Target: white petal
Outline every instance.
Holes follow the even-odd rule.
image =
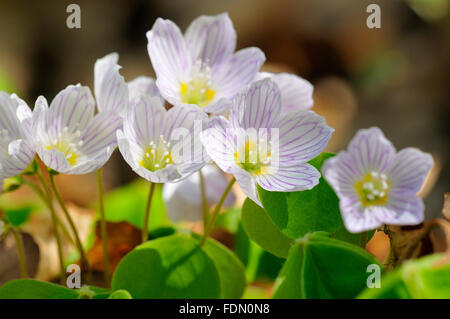
[[[158,142],[162,132],[161,130],[167,113],[165,109],[162,105],[159,98],[155,97],[150,97],[146,95],[139,95],[130,102],[130,108],[123,125],[125,135],[135,143],[146,149],[151,141]]]
[[[249,175],[249,173],[244,170],[239,168],[240,167],[235,166],[233,169],[232,173],[236,179],[237,182],[244,193],[252,200],[257,204],[262,207],[263,207],[256,190],[256,183],[254,179]]]
[[[177,182],[188,176],[183,176],[179,174],[179,173],[174,165],[169,165],[161,169],[152,172],[141,166],[137,167],[134,171],[139,175],[145,179],[154,183],[158,183]]]
[[[280,119],[281,103],[281,96],[278,86],[270,79],[263,79],[263,80],[252,83],[234,98],[230,116],[232,122],[234,127],[259,129],[260,128],[269,128],[276,127]]]
[[[377,214],[378,219],[387,224],[394,225],[416,225],[420,223],[424,220],[424,205],[422,200],[418,197],[414,195],[412,196],[405,196],[407,195],[399,196],[390,194],[388,198],[388,202],[385,208]]]
[[[282,113],[284,114],[299,110],[306,110],[312,107],[313,103],[313,99],[312,97],[313,91],[313,87],[310,82],[300,77],[293,74],[285,73],[280,73],[272,75],[274,80],[280,88],[282,100]]]
[[[215,69],[212,75],[213,87],[217,88],[217,95],[221,97],[233,98],[239,91],[252,81],[265,60],[265,55],[260,49],[251,47],[237,51],[220,69]]]
[[[392,164],[395,154],[395,149],[391,142],[386,138],[380,129],[376,127],[371,127],[373,128],[359,130],[350,143],[348,149],[350,155],[354,161],[361,177],[371,171],[374,171],[380,173],[386,173]]]
[[[406,148],[397,153],[388,173],[389,183],[390,181],[391,192],[394,192],[400,196],[410,194],[415,195],[421,188],[428,173],[433,165],[433,159],[431,155],[414,148]]]
[[[319,183],[320,173],[312,166],[308,164],[303,164],[292,167],[281,167],[277,168],[273,167],[269,168],[269,173],[260,175],[256,177],[256,182],[263,188],[269,191],[281,191],[283,192],[308,190],[313,188]]]
[[[348,231],[354,233],[358,233],[378,228],[384,223],[378,219],[378,217],[373,208],[364,208],[357,197],[340,198],[340,202],[339,202],[341,213],[343,220],[345,226]]]
[[[290,166],[309,161],[319,155],[326,147],[334,129],[327,125],[324,118],[311,111],[298,111],[284,115],[279,123],[279,160],[281,166]],[[272,158],[276,159],[276,153],[274,150]]]
[[[171,21],[158,18],[149,32],[147,32],[148,46],[148,52],[154,69],[157,76],[157,85],[162,95],[172,104],[179,100],[180,87],[180,83],[184,81],[188,76],[192,66],[190,54],[187,48],[182,34],[178,27]]]
[[[219,117],[212,118],[208,124],[208,128],[203,131],[200,135],[200,139],[208,154],[222,170],[228,173],[232,173],[233,168],[236,164],[234,156],[236,149],[234,131],[231,126],[230,122],[220,115]]]
[[[96,159],[99,163],[101,158],[106,162],[114,149],[117,147],[116,135],[116,131],[122,127],[122,118],[113,112],[104,112],[96,115],[94,119],[89,124],[85,132],[83,132],[82,137],[83,144],[79,149],[81,153],[85,155],[90,159]]]
[[[48,114],[47,122],[49,134],[50,133],[62,132],[65,126],[68,128],[68,132],[74,133],[78,130],[83,131],[93,117],[95,109],[95,103],[89,87],[79,85],[70,85],[65,89],[58,93],[51,103]]]
[[[112,65],[105,73],[101,80],[98,84],[99,88],[95,88],[98,90],[98,96],[96,91],[97,104],[99,112],[107,112],[112,111],[124,117],[128,107],[129,96],[128,98],[128,88],[123,77],[119,73],[120,66],[116,65]]]
[[[154,96],[159,97],[162,105],[164,105],[165,101],[161,95],[154,79],[150,77],[140,76],[128,82],[129,98],[131,101],[136,97],[142,94],[147,95],[154,97]]]
[[[206,62],[211,66],[219,65],[224,62],[234,52],[236,44],[236,34],[232,22],[226,12],[215,16],[200,16],[192,22],[186,31],[185,36],[186,43],[194,63],[197,59]]]
[[[119,55],[117,53],[113,52],[97,60],[94,67],[94,92],[97,99],[101,94],[100,92],[101,88],[101,84],[107,72],[116,65],[117,65],[119,59]]]

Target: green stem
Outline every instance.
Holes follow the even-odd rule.
[[[23,278],[27,278],[28,276],[27,266],[26,261],[25,252],[22,237],[20,233],[15,227],[11,226],[11,231],[15,238],[18,255],[21,273],[21,277]]]
[[[76,244],[80,254],[80,257],[83,268],[87,276],[87,282],[90,283],[90,269],[88,261],[85,254],[84,249],[77,230],[73,220],[70,215],[66,206],[56,186],[54,179],[54,175],[49,173],[50,184],[53,192],[59,204],[63,211],[73,233],[75,237]]]
[[[144,222],[142,230],[142,243],[145,243],[148,239],[148,225],[151,208],[151,203],[155,188],[155,183],[150,182],[150,189],[147,202],[144,219]]]
[[[207,226],[204,230],[204,233],[200,243],[202,246],[205,242],[210,233],[213,229],[216,220],[220,212],[222,206],[226,198],[231,190],[234,183],[235,183],[236,180],[233,176],[233,178],[230,182],[222,195],[221,199],[219,201],[214,210]]]
[[[103,195],[102,172],[101,168],[97,170],[98,197],[99,203],[99,208],[101,219],[100,218],[101,226],[101,232],[103,252],[104,266],[104,274],[105,284],[106,288],[110,288],[110,267],[108,249],[107,231],[107,227],[105,215]]]
[[[363,232],[361,235],[361,246],[364,250],[366,246],[367,236],[367,232]]]
[[[208,223],[209,207],[207,200],[206,193],[205,183],[203,174],[202,173],[200,169],[199,171],[199,175],[201,192],[202,202],[202,208],[203,224],[203,228],[206,229]]]
[[[65,275],[66,273],[64,265],[64,258],[61,241],[58,229],[58,219],[53,204],[52,205],[51,193],[47,185],[41,172],[38,167],[36,174],[42,186],[45,191],[45,197],[41,191],[43,201],[46,203],[51,215],[52,225],[54,232],[57,245],[58,257],[59,264],[60,268],[60,284],[65,285],[66,276]],[[36,187],[39,191],[41,190]]]
[[[30,187],[41,199],[44,203],[49,209],[49,210],[54,207],[48,203],[46,196],[42,190],[36,185],[30,181],[24,180],[24,184]],[[74,240],[70,234],[65,226],[57,215],[55,213],[56,221],[58,226],[63,232],[63,233],[67,240],[68,240],[72,243],[70,244],[76,245]]]

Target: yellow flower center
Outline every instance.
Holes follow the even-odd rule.
[[[253,142],[249,141],[238,151],[234,154],[237,165],[252,175],[258,175],[267,174],[271,158],[271,153],[264,147]]]
[[[373,171],[366,174],[362,179],[355,183],[355,188],[357,192],[360,197],[362,203],[365,207],[375,205],[384,205],[387,201],[390,184],[385,174],[381,174]]]
[[[68,127],[64,127],[62,133],[55,139],[49,143],[50,144],[46,146],[46,150],[55,149],[63,153],[66,159],[72,167],[75,165],[81,154],[79,148],[84,144],[80,137],[82,133],[78,130],[74,133],[69,133]]]
[[[191,77],[190,81],[180,83],[180,95],[183,103],[194,104],[203,107],[209,105],[214,98],[216,93],[211,87],[211,83],[210,68],[199,60],[197,60],[192,70]]]
[[[166,142],[161,136],[158,145],[154,141],[150,142],[148,147],[145,151],[142,159],[139,164],[148,170],[153,172],[157,170],[165,168],[168,165],[173,163],[173,161],[170,150],[170,142]]]

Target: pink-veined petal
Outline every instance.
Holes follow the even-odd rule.
[[[416,225],[420,223],[424,220],[424,205],[422,199],[414,195],[406,196],[405,195],[401,196],[393,194],[389,194],[388,202],[385,207],[381,208],[377,214],[377,218],[381,221],[386,224],[393,225]]]
[[[279,121],[281,106],[281,98],[278,86],[270,79],[263,79],[263,80],[252,83],[234,98],[230,116],[233,126],[246,129],[251,128],[257,129],[262,128],[269,128],[276,127]]]
[[[433,165],[433,159],[431,155],[414,148],[406,148],[396,154],[392,165],[389,170],[388,175],[391,191],[399,195],[416,194],[421,188],[428,173]]]
[[[96,154],[107,154],[107,149],[114,150],[117,145],[116,134],[115,134],[117,130],[122,128],[122,118],[114,112],[109,111],[97,114],[91,122],[82,136],[83,144],[80,148],[81,152],[91,158],[99,157]]]
[[[183,176],[179,174],[179,173],[174,165],[171,164],[161,169],[152,172],[141,166],[137,167],[134,171],[139,175],[149,181],[154,183],[158,183],[177,182],[188,176]]]
[[[113,52],[99,59],[95,62],[94,69],[94,93],[97,99],[101,94],[100,95],[101,83],[102,83],[106,73],[107,73],[109,69],[113,68],[114,66],[118,64],[119,57],[118,53],[114,52]]]
[[[312,84],[308,81],[300,77],[293,74],[285,73],[280,73],[272,75],[274,80],[280,88],[282,101],[282,114],[293,112],[299,110],[306,110],[312,107],[313,103],[313,88]]]
[[[124,134],[136,144],[140,145],[144,149],[148,147],[149,143],[153,141],[158,143],[161,133],[162,135],[162,126],[165,120],[167,111],[165,109],[162,105],[158,97],[150,97],[146,95],[139,95],[130,102],[130,108],[123,124],[123,128]]]
[[[234,131],[229,121],[220,116],[211,119],[208,124],[208,128],[201,132],[200,139],[208,154],[222,170],[231,174],[233,169],[236,165],[234,154],[236,148]]]
[[[285,114],[281,119],[279,123],[279,150],[278,159],[281,166],[290,166],[301,163],[304,163],[318,156],[326,147],[334,129],[327,125],[324,118],[311,111],[297,111],[289,114]],[[275,151],[271,152],[276,154]]]
[[[51,103],[47,116],[47,131],[49,135],[55,135],[62,131],[66,126],[69,133],[74,133],[77,131],[83,131],[94,116],[95,107],[95,103],[89,87],[79,85],[70,85],[65,89],[58,93]]]
[[[379,227],[383,224],[378,218],[376,212],[378,208],[374,209],[375,206],[371,206],[368,208],[364,208],[361,203],[359,199],[355,196],[340,198],[339,204],[344,224],[347,230],[352,233],[358,233],[374,229]]]
[[[127,110],[129,98],[128,95],[128,88],[123,77],[119,72],[121,66],[114,64],[107,68],[100,81],[95,82],[96,87],[95,90],[97,102],[97,105],[99,112],[105,112],[112,111],[122,116],[124,116]]]
[[[348,196],[352,196],[356,195],[355,183],[362,178],[353,159],[348,152],[344,151],[340,151],[335,157],[330,158],[326,160],[322,167],[322,174],[326,180],[338,195],[340,197]]]
[[[353,159],[360,174],[362,176],[371,171],[374,171],[380,173],[386,173],[392,164],[395,154],[395,149],[391,142],[386,138],[380,129],[376,127],[371,127],[373,128],[359,130],[355,136],[349,144],[348,151]]]
[[[148,46],[148,51],[153,68],[157,76],[157,85],[161,93],[170,103],[174,104],[179,101],[180,87],[180,83],[186,80],[189,75],[192,65],[191,57],[180,29],[171,21],[158,18],[149,32],[147,32]]]
[[[222,67],[213,70],[212,78],[213,84],[213,88],[216,88],[217,95],[221,97],[233,98],[237,93],[253,80],[256,74],[264,62],[265,60],[265,54],[258,48],[251,47],[237,51]]]
[[[308,190],[313,188],[319,183],[320,173],[314,167],[308,164],[304,164],[291,167],[270,167],[268,173],[259,175],[256,178],[256,182],[263,188],[269,191],[279,191],[284,192]]]
[[[227,13],[223,13],[215,16],[201,16],[194,20],[187,29],[185,33],[185,38],[188,49],[190,51],[193,62],[199,59],[204,62],[213,67],[222,63],[234,52],[236,45],[236,33],[234,29],[233,24]]]
[[[257,193],[256,185],[256,181],[252,178],[248,172],[236,166],[232,169],[232,173],[236,179],[237,182],[242,190],[247,196],[257,204],[262,207],[263,207],[261,202]]]

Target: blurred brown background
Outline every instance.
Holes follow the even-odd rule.
[[[208,0],[96,1],[0,1],[0,82],[26,100],[32,107],[38,95],[44,95],[50,100],[67,85],[80,82],[93,88],[93,68],[96,59],[114,51],[119,52],[123,75],[128,81],[139,75],[154,75],[147,52],[145,32],[150,29],[157,17],[169,18],[178,24],[183,31],[197,15],[229,12],[238,33],[238,47],[258,46],[266,53],[267,61],[264,69],[272,71],[289,71],[305,77],[315,85],[315,110],[326,117],[330,125],[337,129],[328,149],[335,151],[344,148],[357,129],[377,125],[399,149],[413,145],[433,154],[436,166],[429,183],[437,182],[426,199],[428,218],[440,216],[444,192],[449,191],[450,132],[449,128],[450,112],[449,76],[450,64],[450,25],[448,0],[387,0],[383,1],[327,0],[239,0],[217,1]],[[96,197],[94,176],[69,177],[59,176],[67,199],[83,206]],[[116,152],[104,175],[109,188],[125,183],[135,176]],[[366,8],[372,2],[381,6],[381,29],[369,29],[366,25]],[[68,29],[66,8],[71,2],[81,6],[81,29]]]

